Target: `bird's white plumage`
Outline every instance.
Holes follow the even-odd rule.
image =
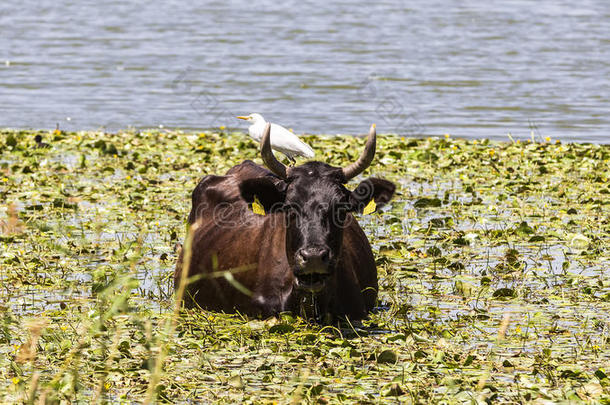
[[[282,153],[287,156],[290,160],[294,161],[294,156],[302,156],[308,158],[312,158],[316,155],[311,147],[299,139],[299,137],[285,128],[277,124],[271,123],[271,131],[270,138],[271,148]],[[264,129],[267,123],[261,114],[254,113],[247,116],[241,116],[237,118],[246,120],[252,123],[249,128],[249,133],[250,137],[260,143]]]

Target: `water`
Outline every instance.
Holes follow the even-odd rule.
[[[230,128],[247,128],[233,117],[258,111],[268,119],[294,129],[298,133],[364,133],[372,121],[378,124],[379,131],[421,136],[449,134],[460,137],[506,139],[509,131],[515,138],[550,137],[567,141],[610,143],[610,3],[606,0],[559,1],[415,2],[327,2],[303,0],[296,2],[249,1],[179,2],[110,1],[88,2],[65,0],[20,1],[0,4],[0,127],[21,127],[82,129],[166,126],[188,129],[203,129],[225,125]]]

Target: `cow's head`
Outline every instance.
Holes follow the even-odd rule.
[[[261,155],[266,166],[284,181],[278,182],[266,177],[247,179],[240,184],[241,195],[247,202],[252,203],[256,196],[267,212],[282,212],[286,220],[286,252],[288,261],[295,275],[298,288],[314,292],[323,289],[329,276],[333,273],[340,255],[343,237],[343,230],[349,221],[355,220],[348,213],[361,212],[373,199],[379,208],[390,200],[395,190],[394,184],[386,180],[371,178],[362,181],[354,191],[349,190],[343,185],[365,170],[370,164],[374,157],[376,145],[376,133],[374,124],[371,128],[364,151],[357,161],[345,168],[337,168],[321,162],[312,161],[297,167],[286,167],[273,156],[270,146],[270,127],[267,123],[261,142]]]

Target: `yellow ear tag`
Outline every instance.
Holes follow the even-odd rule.
[[[265,215],[265,211],[264,208],[256,196],[254,197],[254,201],[252,204],[252,210],[255,214],[264,216]]]
[[[376,208],[376,204],[374,200],[375,199],[371,199],[369,203],[367,204],[363,210],[363,215],[367,215],[371,213],[375,212]]]

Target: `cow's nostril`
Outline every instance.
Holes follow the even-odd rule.
[[[329,260],[329,253],[328,249],[323,249],[320,255],[320,258],[322,262],[327,263]]]
[[[304,262],[302,263],[307,263],[310,257],[309,252],[304,249],[302,249],[297,252],[297,258],[298,260]]]

